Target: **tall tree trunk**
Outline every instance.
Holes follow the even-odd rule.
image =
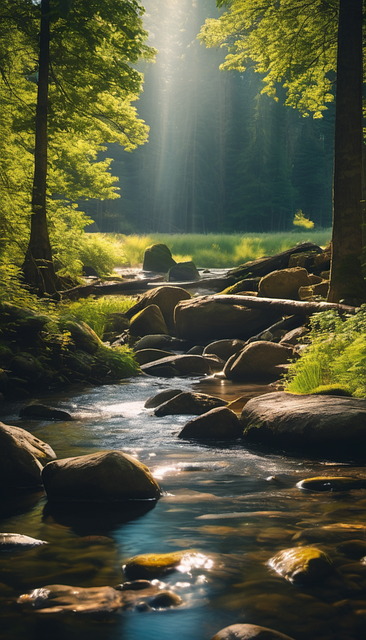
[[[331,278],[328,300],[332,302],[345,301],[352,304],[358,304],[366,300],[365,282],[362,276],[360,259],[362,252],[362,188],[362,84],[363,80],[362,57],[362,0],[340,0],[337,69],[335,140],[334,193]]]
[[[55,294],[58,283],[58,279],[55,273],[49,237],[46,212],[47,155],[48,137],[47,139],[49,66],[50,16],[50,0],[41,0],[41,17],[39,55],[39,71],[36,113],[35,151],[34,177],[33,181],[31,227],[30,239],[23,266],[24,278],[27,284],[36,289],[39,295],[50,294]]]

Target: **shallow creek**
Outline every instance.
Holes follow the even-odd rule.
[[[167,388],[193,389],[230,399],[245,395],[250,397],[269,391],[268,387],[236,385],[228,381],[165,379],[140,377],[122,384],[74,390],[73,394],[36,399],[72,411],[78,419],[66,423],[19,420],[19,405],[6,405],[1,416],[3,422],[25,428],[52,446],[59,458],[85,454],[105,449],[120,449],[136,457],[149,466],[165,493],[156,506],[143,514],[109,513],[98,507],[88,515],[80,511],[55,511],[48,506],[44,494],[30,494],[18,500],[1,498],[0,531],[21,533],[47,541],[48,545],[14,554],[2,553],[0,559],[1,638],[27,640],[46,637],[51,639],[106,640],[208,640],[221,628],[241,621],[273,628],[299,640],[360,640],[365,638],[366,606],[366,566],[361,559],[348,559],[339,543],[351,539],[366,540],[366,490],[314,493],[302,491],[295,486],[303,478],[320,475],[349,475],[366,478],[366,468],[330,461],[315,461],[245,449],[239,441],[222,447],[180,440],[176,436],[191,416],[156,417],[142,406],[148,398]],[[132,556],[143,553],[175,551],[192,548],[202,554],[196,566],[161,578],[182,597],[184,604],[174,609],[148,612],[128,612],[92,620],[84,616],[58,619],[34,613],[26,614],[12,604],[19,594],[50,584],[85,586],[117,585],[123,581],[122,564]],[[330,554],[336,572],[322,584],[306,588],[296,587],[275,573],[266,563],[277,551],[301,544],[313,543],[312,539],[292,540],[300,532],[333,523],[362,525],[357,533],[331,534],[315,544]]]

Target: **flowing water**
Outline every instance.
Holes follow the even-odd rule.
[[[329,461],[315,461],[246,449],[240,441],[220,446],[181,440],[176,436],[191,416],[156,417],[143,406],[148,398],[169,387],[198,390],[231,399],[238,396],[254,396],[270,390],[266,387],[235,385],[229,381],[140,377],[121,384],[74,390],[73,394],[48,397],[42,401],[72,411],[77,420],[66,423],[19,420],[19,405],[6,406],[1,419],[6,423],[23,427],[52,446],[59,458],[85,454],[107,449],[121,449],[147,464],[165,492],[155,507],[140,513],[108,512],[99,507],[92,512],[52,510],[43,493],[28,494],[17,500],[2,496],[0,531],[21,533],[47,541],[48,545],[16,553],[2,553],[0,558],[1,638],[32,640],[38,638],[93,640],[99,638],[114,640],[208,640],[220,629],[231,624],[246,622],[267,626],[299,640],[360,640],[365,637],[366,600],[366,564],[344,555],[336,536],[322,541],[320,545],[332,558],[336,572],[323,584],[305,588],[294,586],[268,567],[268,561],[277,551],[297,545],[293,538],[302,532],[333,523],[365,525],[366,491],[362,489],[345,492],[312,493],[302,491],[295,485],[303,478],[320,475],[347,475],[366,476],[365,468]],[[161,579],[181,596],[184,604],[174,609],[145,612],[128,611],[106,618],[90,620],[87,616],[54,618],[20,611],[13,601],[22,593],[51,584],[65,584],[84,587],[107,585],[114,586],[123,581],[122,565],[132,556],[143,553],[175,551],[193,549],[202,554],[196,567],[172,573]],[[343,529],[346,538],[365,539],[363,526],[356,534]]]

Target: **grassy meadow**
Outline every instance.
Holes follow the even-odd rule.
[[[311,241],[323,247],[329,243],[331,236],[331,229],[317,231],[308,230],[283,233],[247,234],[162,234],[140,235],[96,234],[86,234],[87,243],[92,241],[94,248],[99,236],[101,244],[107,243],[109,247],[109,256],[113,258],[114,266],[129,266],[134,267],[142,264],[145,249],[153,243],[164,243],[169,247],[176,261],[192,260],[200,268],[228,268],[240,265],[247,261],[268,255],[272,255],[290,248],[300,242]],[[94,262],[90,260],[88,264]]]

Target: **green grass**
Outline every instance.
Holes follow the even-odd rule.
[[[133,266],[141,265],[145,249],[152,244],[161,242],[167,245],[177,261],[191,260],[200,268],[228,268],[237,266],[251,260],[267,255],[272,255],[288,249],[300,242],[311,241],[323,247],[329,243],[331,236],[331,229],[326,229],[321,231],[296,231],[285,233],[245,234],[153,234],[144,236],[132,235],[113,235],[110,239],[117,247],[120,243],[120,251],[116,249],[116,254],[122,258],[120,262]]]
[[[356,397],[366,397],[366,305],[362,305],[355,315],[349,316],[344,320],[334,311],[324,312],[313,316],[311,320],[310,343],[306,348],[299,359],[291,365],[285,386],[286,391],[302,394],[324,392],[324,387],[336,387]]]
[[[66,302],[59,305],[57,309],[60,317],[66,316],[75,318],[77,320],[82,320],[91,327],[100,338],[103,336],[106,320],[109,314],[117,312],[124,313],[137,301],[132,298],[125,296],[106,296],[95,299],[93,298],[82,299],[74,302]]]

